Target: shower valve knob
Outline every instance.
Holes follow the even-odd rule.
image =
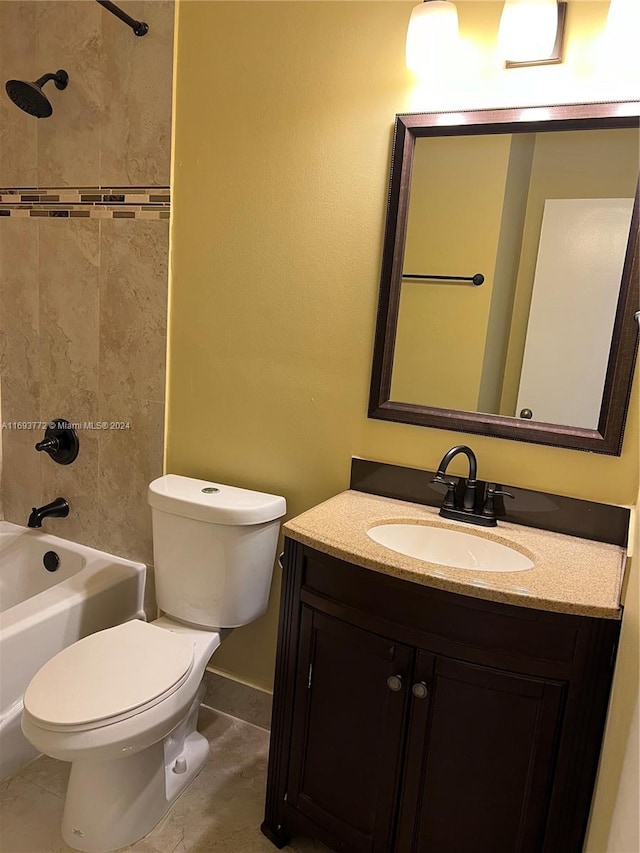
[[[59,438],[55,437],[50,438],[46,438],[39,442],[35,445],[35,449],[39,451],[44,451],[48,453],[53,453],[58,451],[60,446]]]
[[[57,418],[50,421],[45,432],[44,439],[34,445],[37,451],[48,453],[52,460],[63,465],[71,464],[76,458],[79,451],[79,439],[71,423],[61,418]]]

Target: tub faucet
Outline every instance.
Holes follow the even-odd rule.
[[[430,482],[443,485],[448,488],[440,510],[440,516],[483,526],[496,526],[496,519],[494,501],[497,496],[514,496],[492,484],[485,494],[485,482],[477,480],[477,459],[472,449],[465,445],[456,445],[446,452],[439,464],[435,477]],[[469,463],[469,474],[467,478],[448,479],[446,475],[448,465],[459,454],[465,454]]]
[[[60,497],[50,503],[38,508],[33,507],[27,523],[28,528],[41,528],[43,519],[47,517],[67,517],[69,514],[69,504],[64,498]]]

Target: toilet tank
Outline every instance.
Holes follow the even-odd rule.
[[[152,511],[154,570],[158,606],[167,614],[183,621],[210,628],[230,628],[247,624],[262,615],[267,607],[281,519],[286,511],[286,503],[283,497],[172,474],[153,480],[148,489],[148,500]]]

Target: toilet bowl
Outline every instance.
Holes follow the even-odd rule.
[[[168,613],[151,623],[132,621],[89,636],[60,652],[37,673],[25,692],[22,725],[25,735],[43,754],[72,763],[61,831],[67,845],[87,853],[106,853],[136,842],[154,827],[203,766],[209,754],[208,741],[196,731],[198,710],[204,691],[201,681],[208,661],[232,627],[250,622],[266,610],[279,526],[286,505],[283,498],[168,474],[151,484],[149,492],[154,528],[154,555],[159,607]]]

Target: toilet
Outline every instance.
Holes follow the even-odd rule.
[[[150,623],[135,620],[88,636],[57,654],[34,676],[25,693],[22,726],[25,735],[43,754],[72,763],[63,816],[62,834],[68,846],[87,853],[106,853],[133,843],[151,831],[205,764],[209,750],[207,740],[196,731],[198,709],[204,694],[203,675],[207,663],[229,630],[257,619],[266,611],[281,519],[286,510],[285,498],[177,475],[165,475],[149,484],[148,499],[152,514],[155,573],[158,606],[164,615]]]

